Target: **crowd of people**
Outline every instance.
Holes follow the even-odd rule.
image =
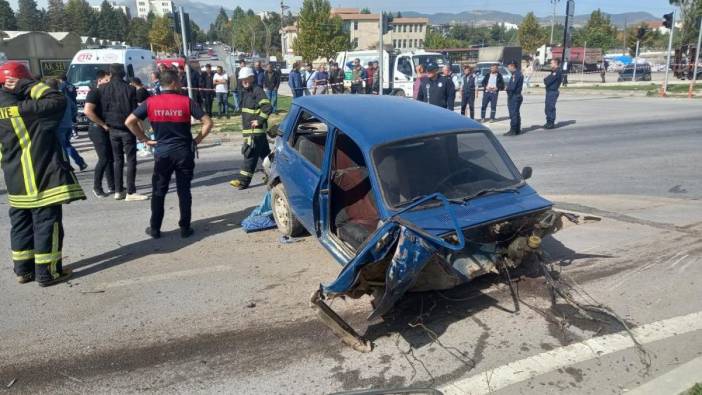
[[[454,111],[457,97],[461,96],[460,114],[465,115],[467,110],[471,119],[475,119],[475,101],[482,93],[482,101],[480,105],[480,122],[496,121],[497,105],[500,92],[506,92],[510,123],[510,129],[506,135],[521,135],[521,105],[523,101],[522,89],[526,81],[517,61],[507,65],[511,75],[507,82],[499,71],[497,63],[492,66],[488,74],[482,75],[469,65],[464,66],[462,75],[454,74],[449,64],[440,69],[438,64],[417,65],[413,91],[414,99],[430,103]],[[345,73],[338,63],[331,61],[327,72],[327,65],[323,64],[314,69],[311,64],[304,65],[300,62],[294,63],[289,78],[289,84],[293,97],[333,93],[338,94],[347,93],[344,83]],[[345,64],[350,73],[350,87],[348,94],[379,94],[380,88],[378,61],[370,61],[365,68],[357,58]],[[561,73],[560,60],[554,59],[551,63],[551,72],[544,80],[546,91],[546,123],[543,128],[550,129],[555,128],[555,106],[561,84],[565,82],[565,74]]]

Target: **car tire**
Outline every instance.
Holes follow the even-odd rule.
[[[296,237],[304,234],[305,230],[303,226],[295,216],[290,208],[289,200],[285,189],[282,183],[278,183],[271,189],[271,202],[273,215],[278,228],[280,232],[289,237]]]
[[[406,96],[404,90],[400,89],[398,89],[392,92],[393,97],[394,96],[399,96],[404,97]]]

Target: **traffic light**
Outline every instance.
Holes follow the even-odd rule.
[[[663,26],[669,29],[671,29],[673,26],[673,12],[666,14],[663,15]]]
[[[382,16],[382,33],[385,34],[392,30],[393,30],[394,26],[392,24],[393,20],[393,16],[383,13]]]
[[[647,32],[647,31],[646,27],[642,26],[638,28],[637,34],[637,38],[638,40],[642,40],[646,34]]]

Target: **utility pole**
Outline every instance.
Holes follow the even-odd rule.
[[[566,13],[564,31],[563,48],[562,59],[561,64],[563,72],[565,73],[567,79],[568,68],[570,55],[572,36],[571,31],[571,27],[573,23],[574,15],[574,0],[567,0]]]
[[[379,32],[378,49],[379,53],[378,68],[378,74],[379,90],[378,95],[383,95],[383,85],[384,57],[384,51],[383,38],[385,27],[385,16],[384,11],[381,10],[379,20]],[[371,89],[372,92],[372,86]]]
[[[193,95],[191,83],[191,76],[189,58],[189,54],[187,42],[185,23],[184,11],[182,6],[178,7],[181,29],[181,33],[183,49],[184,61],[184,66],[186,74],[188,95],[190,99],[193,99]]]
[[[700,19],[700,27],[697,44],[696,48],[695,59],[693,74],[691,79],[690,86],[688,94],[688,98],[693,98],[693,92],[696,80],[697,79],[698,65],[700,57],[700,51],[702,43],[702,16]]]
[[[637,37],[636,46],[636,47],[633,65],[633,73],[632,82],[636,82],[637,66],[637,61],[639,50],[640,41]]]
[[[670,65],[671,61],[671,57],[673,38],[675,27],[675,9],[673,13],[669,14],[671,19],[669,31],[670,31],[669,35],[669,39],[667,57],[664,83],[662,93],[663,97],[667,95],[667,91],[669,74]]]
[[[587,41],[584,42],[583,53],[582,65],[581,74],[581,85],[584,81],[585,65],[585,64],[587,49]]]
[[[551,32],[550,37],[549,46],[553,46],[554,35],[555,23],[556,15],[557,3],[561,0],[550,0],[553,6],[552,20],[551,27]]]

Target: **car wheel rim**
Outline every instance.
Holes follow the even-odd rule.
[[[287,230],[289,225],[288,216],[288,210],[286,202],[282,195],[276,195],[275,203],[275,212],[278,223],[282,229]]]

